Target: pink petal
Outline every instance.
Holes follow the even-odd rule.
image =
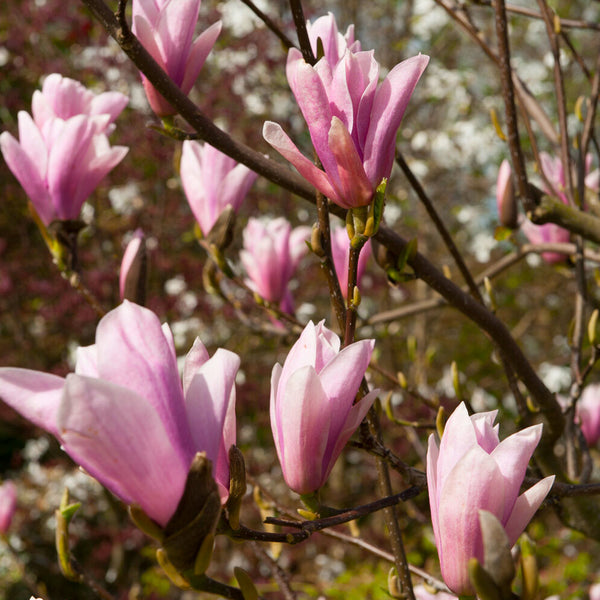
[[[471,588],[468,575],[468,560],[473,557],[483,561],[483,550],[478,510],[486,510],[500,518],[504,505],[504,480],[494,460],[477,445],[466,453],[449,474],[439,492],[438,514],[439,542],[438,552],[440,559],[442,574],[445,582],[451,590],[458,594],[468,593]],[[440,461],[443,456],[440,449]],[[441,466],[438,461],[438,473]]]
[[[222,21],[217,21],[202,33],[194,42],[191,48],[185,67],[185,73],[181,85],[182,92],[186,94],[190,91],[196,81],[201,70],[220,33],[222,26]]]
[[[361,159],[357,152],[356,147],[345,126],[337,117],[332,117],[331,127],[329,131],[329,148],[337,162],[337,171],[339,179],[339,194],[340,198],[337,203],[344,208],[353,208],[367,205],[373,196],[374,189],[366,175]]]
[[[240,362],[240,358],[232,352],[222,349],[218,349],[214,356],[204,363],[196,372],[189,385],[185,399],[187,417],[194,445],[195,451],[206,451],[208,458],[217,466],[217,460],[223,444],[223,432],[226,415],[231,401],[235,402],[235,378]]]
[[[64,448],[73,459],[125,502],[139,504],[146,514],[161,525],[165,525],[176,508],[182,493],[191,461],[169,437],[161,418],[148,401],[132,391],[106,381],[69,374],[66,381],[64,397],[58,416],[58,423]]]
[[[323,411],[328,402],[314,368],[307,366],[290,375],[283,390],[280,382],[275,409],[281,448],[283,453],[278,454],[286,483],[292,489],[301,494],[313,492],[324,483],[322,465],[329,429],[329,413]]]
[[[163,422],[173,444],[192,450],[192,442],[186,417],[183,394],[175,355],[172,346],[165,337],[159,319],[152,311],[125,300],[121,305],[104,316],[99,323],[96,332],[96,340],[99,376],[103,379],[133,391],[153,406]]]
[[[299,151],[295,145],[279,125],[273,122],[267,121],[263,127],[263,135],[264,139],[295,167],[301,175],[325,196],[335,201],[339,200],[338,194],[332,186],[326,173],[317,167]]]
[[[44,180],[45,172],[40,172],[40,163],[35,163],[18,142],[9,132],[3,132],[0,136],[0,149],[9,168],[21,185],[34,206],[43,223],[47,225],[57,217]]]
[[[209,354],[206,348],[198,336],[194,341],[192,347],[187,354],[185,358],[182,381],[183,381],[183,388],[184,396],[187,396],[190,385],[195,375],[200,369],[210,358]]]
[[[370,125],[366,139],[364,151],[364,167],[368,177],[374,187],[378,186],[383,178],[389,176],[395,156],[395,144],[397,132],[401,121],[413,91],[429,60],[429,56],[419,55],[403,61],[392,70],[378,88],[373,102]]]
[[[0,397],[3,401],[28,420],[36,425],[58,437],[57,416],[65,380],[57,376],[31,370],[7,367],[0,367]]]
[[[512,513],[505,525],[505,529],[511,545],[514,545],[521,534],[549,492],[554,482],[555,476],[553,475],[543,479],[527,490],[516,499]]]
[[[439,492],[437,484],[439,449],[437,444],[435,435],[431,434],[428,439],[427,461],[426,470],[428,492],[433,531],[437,548],[441,548],[441,543],[439,539],[439,523],[438,518]]]
[[[97,349],[95,344],[84,347],[78,347],[76,354],[77,358],[76,363],[75,373],[79,375],[98,378],[97,353]]]
[[[514,503],[519,495],[520,487],[526,472],[529,461],[542,436],[542,425],[538,424],[519,431],[505,439],[492,451],[491,456],[496,462],[505,479],[506,501],[503,514],[499,516],[502,523],[506,523],[513,509]]]
[[[98,95],[95,95],[91,102],[90,111],[90,115],[95,115],[106,114],[110,115],[110,122],[112,123],[120,114],[127,105],[129,101],[128,97],[118,92],[106,92]]]

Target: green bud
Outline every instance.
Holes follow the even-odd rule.
[[[241,568],[236,566],[234,569],[234,575],[237,581],[243,596],[245,600],[258,600],[259,596],[258,592],[255,586],[247,572]]]
[[[480,600],[503,600],[501,593],[493,579],[481,565],[476,558],[471,558],[468,565],[469,577],[472,585],[479,599]]]

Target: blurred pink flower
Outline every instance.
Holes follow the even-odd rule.
[[[581,429],[588,445],[591,447],[596,445],[600,439],[600,384],[596,383],[585,387],[580,398],[577,403],[576,409]]]
[[[184,141],[181,160],[180,172],[183,188],[190,206],[203,234],[207,235],[224,209],[229,205],[236,213],[239,209],[241,204],[257,177],[256,173],[208,144],[203,145],[194,141]]]
[[[223,501],[227,498],[229,486],[229,448],[235,441],[235,379],[240,357],[228,351],[219,348],[211,359],[198,338],[185,359],[182,384],[179,374],[172,334],[166,325],[162,327],[156,315],[149,310],[126,301],[101,319],[98,325],[95,345],[79,349],[75,373],[63,378],[49,374],[17,368],[0,368],[0,395],[6,403],[35,424],[55,435],[71,458],[127,504],[136,504],[162,527],[169,521],[181,498],[189,469],[196,452],[204,451],[213,463],[213,473]]]
[[[427,460],[427,476],[432,523],[443,578],[447,586],[458,595],[472,593],[468,573],[468,560],[474,557],[483,563],[483,550],[479,511],[487,510],[497,517],[505,529],[511,545],[514,544],[548,493],[554,481],[554,476],[546,477],[519,496],[520,488],[530,459],[541,437],[542,425],[536,425],[519,431],[500,442],[498,435],[498,425],[493,425],[498,411],[485,412],[469,416],[465,404],[461,403],[447,421],[439,448],[433,434],[429,437]]]
[[[307,21],[306,28],[314,55],[317,56],[318,52],[318,46],[317,42],[320,37],[323,45],[324,56],[332,70],[343,57],[347,49],[354,53],[361,51],[361,46],[360,41],[355,41],[354,34],[354,24],[350,25],[344,35],[339,32],[334,14],[330,12],[328,14],[318,18],[313,22]]]
[[[590,586],[589,591],[589,600],[600,600],[600,582],[599,582]]]
[[[342,293],[345,299],[347,299],[348,277],[348,270],[350,243],[346,229],[343,227],[334,227],[331,233],[331,247],[335,270],[339,280]],[[366,267],[367,262],[372,253],[370,239],[362,248],[359,258],[357,272],[357,283],[360,289],[360,283]]]
[[[311,321],[307,325],[285,360],[283,369],[279,363],[274,366],[271,379],[270,421],[277,452],[287,486],[301,494],[307,494],[315,491],[325,483],[340,453],[364,417],[377,396],[378,390],[372,391],[354,405],[354,400],[369,363],[375,340],[364,340],[351,344],[340,351],[340,338],[324,326],[324,320],[315,326]]]
[[[416,600],[457,600],[457,596],[450,594],[446,592],[440,591],[433,593],[429,592],[423,585],[418,585],[414,587],[414,593]]]
[[[0,534],[5,534],[9,528],[17,506],[17,492],[15,484],[11,481],[6,481],[0,485]]]
[[[302,154],[279,125],[270,121],[264,122],[263,137],[324,195],[343,208],[361,207],[369,204],[376,188],[384,178],[389,177],[395,156],[396,135],[409,100],[418,81],[429,60],[427,56],[419,55],[404,61],[392,69],[382,83],[378,85],[379,66],[372,52],[351,52],[348,48],[340,61],[333,68],[325,56],[313,67],[305,62],[297,49],[291,49],[288,54],[287,67],[287,79],[307,123],[314,148],[323,166],[323,171]]]
[[[558,243],[568,243],[570,240],[570,232],[567,230],[553,223],[547,223],[543,225],[536,225],[525,218],[521,224],[521,229],[531,244]],[[554,252],[544,252],[540,255],[547,263],[551,264],[564,261],[567,255]]]
[[[133,25],[132,30],[141,43],[184,94],[188,94],[193,86],[206,59],[216,41],[221,29],[222,24],[219,20],[203,32],[200,36],[193,40],[194,32],[198,19],[201,0],[134,0],[132,6]],[[169,116],[177,112],[165,98],[159,94],[142,74],[143,85],[152,110],[160,117]]]
[[[240,253],[240,258],[248,276],[247,283],[250,288],[260,296],[270,302],[279,304],[282,311],[292,314],[294,304],[288,285],[301,258],[307,250],[306,241],[310,236],[310,227],[299,227],[292,230],[291,224],[284,218],[282,217],[267,221],[251,218],[243,232],[243,248]]]
[[[118,92],[111,91],[98,94],[93,93],[77,81],[63,76],[56,72],[47,76],[43,83],[41,91],[35,90],[32,99],[32,110],[33,120],[41,130],[46,122],[56,117],[65,120],[78,115],[86,115],[96,119],[102,132],[112,132],[111,126],[129,101],[128,97]]]
[[[127,147],[117,146],[111,148],[106,134],[112,129],[111,124],[124,107],[127,98],[118,93],[107,93],[95,96],[75,81],[53,74],[46,78],[42,91],[34,94],[32,105],[33,118],[23,110],[18,113],[19,142],[8,131],[0,134],[0,149],[9,168],[25,190],[44,225],[56,220],[70,220],[78,218],[83,203],[109,171],[120,162],[128,151]]]

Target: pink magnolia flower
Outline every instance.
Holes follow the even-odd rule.
[[[600,384],[597,383],[586,386],[583,391],[581,397],[577,403],[577,414],[581,429],[588,445],[591,447],[596,445],[600,439]]]
[[[447,421],[439,448],[433,434],[429,437],[427,460],[427,477],[433,530],[445,584],[456,594],[471,593],[468,571],[468,560],[474,557],[483,563],[483,549],[478,510],[486,510],[495,515],[504,527],[511,545],[515,543],[551,488],[555,476],[546,477],[519,496],[520,489],[528,463],[541,437],[542,425],[538,424],[520,431],[499,442],[498,425],[493,425],[498,411],[485,412],[469,416],[466,408],[462,402]]]
[[[110,131],[112,123],[124,106],[126,98],[120,94],[108,93],[96,96],[72,80],[53,74],[46,79],[42,91],[34,94],[32,105],[33,117],[21,110],[18,115],[19,141],[7,132],[0,133],[0,149],[10,169],[25,190],[44,225],[56,220],[70,220],[78,218],[82,205],[106,174],[122,160],[129,148],[121,146],[111,147],[106,134]]]
[[[537,225],[526,219],[521,223],[521,229],[531,244],[558,243],[568,243],[570,240],[570,232],[567,230],[553,223],[548,223],[541,225]],[[551,264],[564,261],[566,255],[556,252],[544,252],[540,255],[547,263]]]
[[[26,418],[56,436],[64,450],[82,467],[127,504],[136,504],[162,527],[168,522],[181,498],[189,469],[196,452],[204,450],[213,464],[213,473],[223,501],[227,498],[229,486],[228,450],[235,441],[235,378],[239,363],[239,356],[219,348],[211,359],[198,338],[186,357],[181,384],[172,334],[166,325],[162,327],[156,315],[149,310],[126,301],[101,319],[97,328],[95,345],[79,349],[75,372],[64,379],[54,375],[17,368],[0,368],[0,397]]]
[[[220,32],[222,24],[219,20],[203,32],[200,36],[193,40],[194,32],[198,19],[201,0],[134,0],[132,7],[133,25],[132,30],[141,43],[184,94],[188,94],[196,80],[202,67]],[[160,117],[171,115],[177,112],[155,89],[142,74],[143,85],[152,110]]]
[[[66,120],[79,115],[86,115],[93,118],[97,118],[100,128],[110,133],[113,129],[110,127],[126,106],[129,101],[128,97],[118,92],[109,91],[99,94],[95,94],[83,86],[80,82],[63,76],[56,72],[47,76],[43,83],[41,91],[35,90],[32,99],[32,111],[33,119],[38,128],[42,129],[47,121],[56,118]]]
[[[345,227],[334,227],[331,233],[331,247],[335,270],[339,280],[342,293],[347,300],[349,254],[350,250],[350,241]],[[359,256],[357,272],[357,283],[360,288],[360,283],[366,267],[366,264],[372,252],[370,239],[363,247]]]
[[[0,534],[5,534],[9,528],[17,506],[17,493],[15,484],[11,481],[6,481],[0,485]]]
[[[236,213],[258,175],[243,165],[208,144],[203,145],[194,141],[184,141],[180,167],[180,172],[183,188],[190,206],[203,234],[207,235],[226,206],[230,205]]]
[[[247,283],[250,288],[267,301],[279,304],[283,312],[293,313],[293,301],[288,285],[301,258],[307,250],[306,241],[310,235],[310,229],[306,227],[299,227],[292,230],[291,224],[283,217],[264,222],[256,218],[251,218],[243,232],[243,248],[240,253],[240,258],[248,276]]]
[[[325,56],[314,67],[306,63],[297,49],[291,49],[288,54],[287,67],[287,79],[308,126],[313,145],[324,169],[320,169],[304,156],[278,124],[268,121],[263,126],[263,137],[324,195],[343,208],[361,207],[369,204],[376,188],[382,180],[390,175],[394,160],[396,135],[409,100],[418,81],[429,60],[427,56],[419,55],[404,61],[393,69],[378,86],[379,66],[372,52],[351,52],[348,48],[343,57],[333,68]]]
[[[318,39],[321,39],[325,58],[332,69],[335,67],[345,54],[346,49],[353,53],[361,51],[361,45],[359,40],[355,41],[354,32],[354,25],[350,25],[343,36],[338,30],[334,14],[329,13],[316,19],[313,23],[307,21],[306,25],[309,38],[314,55],[317,56],[318,52]]]
[[[315,491],[325,483],[341,451],[364,417],[377,396],[378,390],[372,391],[354,405],[354,400],[370,360],[375,340],[364,340],[351,344],[340,351],[340,338],[324,326],[324,320],[315,326],[311,321],[307,325],[300,337],[290,351],[283,366],[276,364],[273,369],[271,379],[270,416],[272,431],[278,456],[287,486],[301,494],[307,494]]]
[[[144,250],[144,234],[141,229],[137,229],[134,233],[126,248],[122,259],[119,278],[119,285],[120,299],[124,301],[128,278],[132,274],[136,277],[140,276],[139,262],[141,259],[141,254]],[[137,266],[137,272],[135,272]]]

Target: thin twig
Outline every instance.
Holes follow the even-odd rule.
[[[262,20],[269,30],[271,30],[281,41],[285,48],[289,49],[295,46],[293,42],[288,38],[280,27],[267,15],[262,11],[250,0],[241,0],[252,12]]]

